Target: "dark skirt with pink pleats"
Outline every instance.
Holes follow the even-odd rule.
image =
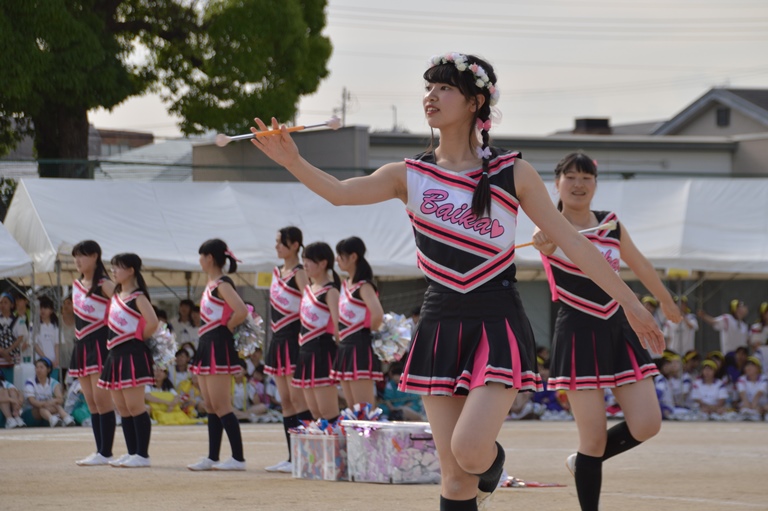
[[[99,388],[110,390],[121,390],[141,386],[154,384],[154,364],[150,352],[145,343],[137,339],[132,339],[116,346],[110,350],[106,358],[101,375],[97,384]]]
[[[598,318],[577,310],[562,303],[557,316],[551,352],[550,375],[548,382],[548,390],[573,390],[611,388],[640,381],[658,374],[658,369],[630,326],[622,309],[607,319]]]
[[[416,328],[399,386],[401,391],[425,395],[439,395],[443,396],[466,395],[476,387],[497,383],[523,391],[537,391],[542,389],[542,381],[537,369],[534,335],[513,282],[505,279],[486,284],[466,294],[461,294],[432,282],[425,294],[419,323]]]
[[[336,385],[336,381],[331,376],[332,367],[337,351],[337,346],[333,334],[324,334],[299,347],[299,356],[292,382],[293,387],[304,388],[311,388]]]
[[[349,381],[366,380],[383,381],[381,362],[377,355],[372,351],[372,338],[370,330],[366,328],[353,333],[340,341],[330,376],[337,381]]]

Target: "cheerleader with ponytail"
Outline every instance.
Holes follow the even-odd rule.
[[[228,248],[225,242],[219,239],[209,239],[199,247],[199,261],[202,271],[207,274],[208,282],[202,297],[200,307],[201,321],[198,348],[190,367],[192,373],[197,374],[200,388],[208,415],[209,454],[187,468],[193,471],[219,470],[224,471],[241,471],[246,469],[240,425],[232,407],[231,391],[232,375],[243,371],[234,343],[233,330],[245,320],[248,313],[246,306],[238,294],[232,279],[224,274],[224,269],[228,262],[228,273],[234,273],[237,268],[237,260]],[[219,459],[223,431],[226,431],[233,455],[224,462]]]
[[[311,282],[305,287],[300,307],[301,333],[299,339],[299,355],[293,380],[293,386],[303,389],[305,399],[314,418],[318,419],[323,418],[333,422],[339,414],[338,395],[335,382],[331,377],[331,370],[337,349],[339,314],[339,291],[341,284],[340,278],[334,270],[334,253],[330,246],[322,242],[316,242],[306,246],[303,252],[303,263],[305,271]]]
[[[348,273],[349,277],[342,282],[339,303],[339,327],[340,343],[332,373],[332,377],[341,383],[347,406],[351,407],[356,404],[375,403],[375,387],[373,381],[383,381],[381,362],[372,350],[372,330],[377,330],[381,325],[383,317],[383,310],[378,298],[378,294],[373,282],[373,272],[365,257],[366,248],[362,240],[356,236],[339,241],[336,247],[337,259],[340,270]]]
[[[108,463],[114,467],[141,468],[150,467],[149,448],[151,429],[151,421],[145,405],[145,386],[154,384],[154,369],[152,357],[144,341],[156,331],[159,323],[149,298],[149,293],[141,272],[142,261],[138,255],[130,253],[116,254],[111,261],[112,276],[116,284],[109,306],[107,347],[109,352],[97,386],[110,390],[113,401],[122,419],[122,427],[128,453]]]
[[[86,240],[78,243],[73,247],[72,255],[81,277],[73,282],[72,302],[75,319],[75,345],[69,365],[69,374],[79,379],[82,391],[91,415],[93,432],[96,444],[96,452],[76,462],[79,466],[94,466],[105,465],[112,460],[112,450],[116,426],[114,407],[109,391],[98,387],[98,381],[108,354],[107,341],[109,330],[107,323],[108,306],[116,285],[109,279],[102,260],[102,249],[96,241]]]
[[[278,257],[284,261],[282,267],[275,267],[270,288],[270,320],[271,336],[265,352],[265,374],[270,375],[274,378],[281,400],[284,432],[288,449],[288,459],[265,468],[270,472],[292,473],[292,468],[289,430],[298,426],[302,420],[312,420],[312,414],[308,409],[302,389],[291,385],[296,369],[296,363],[299,357],[299,338],[301,325],[299,308],[302,298],[302,292],[308,284],[307,274],[299,262],[299,253],[303,245],[303,235],[300,229],[293,226],[281,228],[277,233],[275,249]]]
[[[538,173],[515,152],[490,147],[489,132],[492,127],[492,108],[500,98],[492,65],[472,55],[453,53],[433,57],[425,74],[424,112],[431,129],[440,131],[439,145],[415,157],[385,165],[369,175],[341,181],[306,162],[300,155],[286,128],[273,119],[271,128],[282,130],[279,136],[253,138],[252,143],[316,193],[335,205],[371,204],[397,198],[404,203],[411,220],[417,248],[417,263],[430,282],[400,382],[400,390],[422,395],[441,465],[441,511],[470,511],[486,506],[503,473],[505,452],[495,439],[518,392],[541,390],[541,379],[537,371],[534,336],[516,289],[514,260],[516,219],[519,206],[566,251],[571,259],[622,305],[639,337],[655,347],[664,343],[659,328],[628,287],[614,274],[600,253],[557,212]],[[269,128],[258,118],[254,134]]]

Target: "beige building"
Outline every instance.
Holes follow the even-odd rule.
[[[547,178],[557,162],[567,152],[582,150],[597,160],[603,179],[622,179],[647,177],[752,176],[768,175],[768,90],[712,89],[669,120],[614,126],[607,119],[595,118],[577,119],[573,129],[546,136],[527,137],[523,136],[493,138],[492,143],[497,146],[522,151],[524,157]],[[365,126],[337,130],[296,133],[294,137],[302,153],[310,162],[343,178],[370,172],[383,164],[420,153],[430,146],[430,134],[390,133],[370,133]],[[232,144],[221,149],[210,142],[193,147],[193,181],[228,180],[232,181],[289,180],[293,178],[246,143]]]

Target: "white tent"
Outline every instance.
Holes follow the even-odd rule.
[[[17,277],[30,275],[32,272],[32,262],[30,258],[24,250],[11,235],[2,223],[0,223],[0,278]]]
[[[276,230],[287,225],[297,225],[304,231],[305,243],[323,240],[334,246],[338,240],[353,235],[361,236],[368,248],[368,258],[378,276],[404,277],[421,275],[415,265],[415,245],[403,204],[395,200],[371,206],[334,207],[297,183],[173,183],[121,182],[44,179],[21,181],[6,218],[7,229],[33,259],[36,271],[49,274],[38,279],[39,284],[53,283],[57,264],[61,267],[63,283],[70,282],[75,272],[70,254],[73,245],[82,239],[94,239],[101,244],[107,262],[116,253],[130,251],[140,254],[155,285],[179,285],[188,281],[185,272],[190,272],[196,286],[200,281],[197,250],[202,241],[216,236],[225,240],[241,262],[239,273],[252,284],[255,271],[269,271],[278,262],[274,249]],[[708,179],[686,180],[663,179],[600,182],[593,207],[615,211],[639,248],[658,269],[675,268],[719,273],[768,274],[768,179]],[[519,249],[515,259],[522,276],[540,273],[541,262],[534,248]],[[533,224],[521,213],[516,238],[525,242],[532,236]]]

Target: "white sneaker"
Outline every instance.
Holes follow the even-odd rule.
[[[75,426],[77,425],[73,417],[68,415],[63,421],[63,426],[68,427]]]
[[[124,463],[130,459],[132,455],[126,453],[115,459],[109,462],[110,466],[118,468],[122,467]]]
[[[576,469],[575,465],[576,461],[577,454],[575,453],[568,456],[565,462],[565,465],[568,470],[571,474],[571,475],[575,477],[575,473]]]
[[[49,421],[49,426],[52,428],[56,427],[61,421],[61,420],[58,415],[52,415]]]
[[[144,468],[151,467],[150,457],[143,457],[137,454],[131,456],[123,463],[122,463],[121,467],[126,468]]]
[[[214,465],[217,463],[209,458],[203,457],[196,463],[188,465],[187,468],[192,471],[204,471],[213,470]]]
[[[289,461],[281,461],[275,465],[271,466],[265,468],[265,470],[269,472],[292,473],[292,463]]]
[[[15,417],[6,418],[5,429],[12,429],[18,427]]]
[[[245,461],[238,461],[231,457],[225,461],[214,463],[211,468],[218,471],[243,471],[246,469],[246,465]]]
[[[99,453],[94,453],[89,456],[81,460],[76,461],[76,464],[80,466],[101,466],[108,465],[112,459],[105,457]]]

